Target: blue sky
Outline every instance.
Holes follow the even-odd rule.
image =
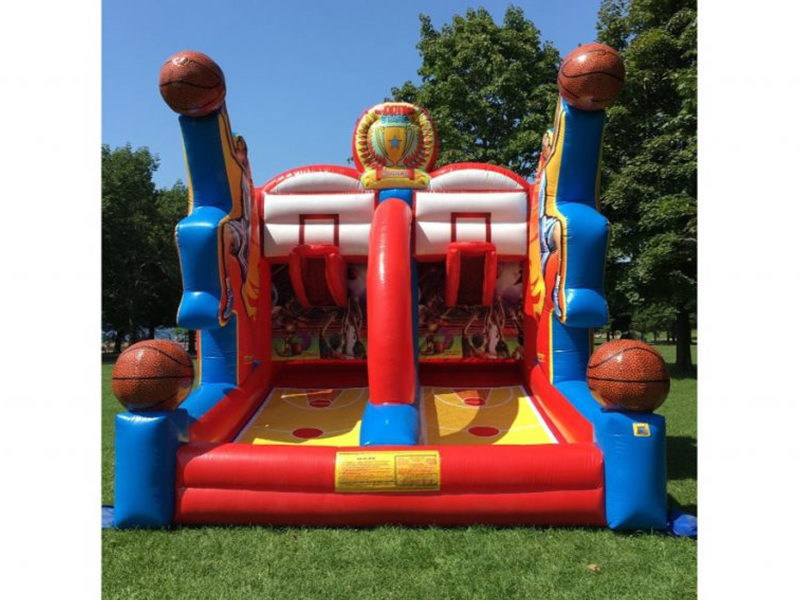
[[[134,146],[147,146],[160,157],[161,165],[155,177],[158,186],[168,186],[185,177],[177,116],[164,103],[157,90],[158,70],[165,59],[178,50],[195,49],[210,55],[224,70],[228,91],[226,100],[233,128],[247,139],[256,186],[288,168],[315,163],[344,164],[349,155],[352,129],[360,112],[388,96],[391,88],[407,80],[418,81],[417,70],[421,61],[416,46],[419,36],[419,13],[429,14],[437,29],[470,7],[483,6],[501,23],[508,1],[473,2],[445,0],[386,3],[342,0],[338,2],[302,2],[178,0],[104,0],[103,5],[103,96],[102,141],[114,147],[130,142]],[[541,31],[542,39],[552,41],[563,56],[580,43],[588,43],[595,39],[595,21],[600,0],[539,0],[516,3]]]

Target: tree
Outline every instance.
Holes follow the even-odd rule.
[[[422,65],[418,71],[422,81],[419,86],[407,81],[400,87],[391,90],[394,100],[410,102],[423,106],[430,111],[440,140],[439,164],[466,161],[486,162],[506,167],[528,178],[534,174],[543,135],[551,123],[557,97],[556,79],[560,58],[558,52],[550,42],[541,42],[539,30],[525,18],[522,9],[511,6],[506,10],[502,26],[498,26],[485,9],[467,9],[465,16],[455,15],[451,23],[436,31],[427,15],[420,15],[421,37],[417,47],[422,57]]]
[[[697,51],[696,6],[693,0],[604,0],[598,18],[598,40],[622,51],[626,67],[626,83],[620,98],[609,110],[604,149],[604,190],[601,197],[602,210],[613,224],[606,283],[615,291],[610,296],[610,312],[641,313],[647,309],[663,313],[668,309],[675,315],[676,365],[681,371],[691,369],[691,336],[692,316],[696,311],[696,228],[697,194],[696,71]]]
[[[675,310],[672,306],[654,303],[639,308],[634,314],[632,320],[632,328],[641,333],[644,340],[648,332],[653,333],[654,338],[653,342],[657,341],[659,332],[665,331],[668,332],[675,322],[676,319]]]
[[[149,277],[152,284],[149,288],[151,293],[147,310],[150,321],[146,324],[151,333],[159,325],[174,324],[182,291],[182,285],[178,252],[175,237],[175,226],[187,214],[188,200],[188,188],[178,180],[172,188],[158,190],[156,194],[156,209],[157,219],[153,224],[153,234],[154,256],[159,258],[151,263]]]
[[[174,324],[175,312],[180,296],[180,281],[178,257],[174,241],[174,228],[181,216],[185,214],[188,193],[184,185],[179,183],[168,190],[157,190],[151,178],[158,167],[158,159],[146,148],[132,149],[130,145],[112,150],[104,144],[101,151],[102,163],[102,325],[104,329],[116,331],[115,351],[119,351],[126,334],[136,339],[143,327],[151,338],[157,326]]]

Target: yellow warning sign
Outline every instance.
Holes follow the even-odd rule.
[[[375,451],[371,452],[337,452],[335,466],[335,491],[340,492],[397,492],[438,491],[440,487],[440,459],[438,451]]]
[[[637,422],[633,424],[633,432],[635,437],[650,437],[651,433],[649,424],[646,423]]]

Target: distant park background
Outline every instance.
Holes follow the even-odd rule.
[[[612,223],[605,282],[611,322],[597,335],[674,342],[676,371],[692,371],[691,347],[696,319],[697,180],[697,39],[695,2],[678,0],[608,0],[590,3],[596,32],[592,39],[561,39],[559,48],[536,25],[538,10],[509,6],[495,18],[486,8],[463,9],[438,25],[428,13],[419,16],[417,39],[391,37],[391,23],[377,20],[374,31],[363,32],[372,41],[386,37],[387,48],[372,47],[369,52],[383,52],[390,82],[380,98],[365,97],[337,127],[346,129],[342,139],[325,140],[318,152],[311,152],[282,168],[317,162],[349,162],[349,131],[361,110],[385,98],[416,103],[430,110],[441,141],[438,165],[462,161],[486,162],[503,166],[533,179],[543,132],[551,125],[557,97],[556,76],[561,58],[580,42],[605,42],[623,53],[627,73],[623,94],[609,110],[604,142],[600,210]],[[179,338],[194,352],[192,332],[174,328],[182,285],[173,228],[188,210],[188,191],[181,179],[167,185],[159,176],[160,157],[145,143],[116,142],[127,125],[135,141],[137,123],[110,122],[108,113],[104,117],[102,160],[102,307],[103,352],[115,353],[139,339],[166,336]],[[299,123],[292,140],[240,129],[257,159],[258,147],[290,145],[288,160],[302,155],[305,138],[314,149],[325,122],[337,118],[325,112],[325,97],[317,95],[309,105],[284,114],[265,111],[259,116],[268,131],[271,121]],[[283,93],[280,76],[267,81],[258,73],[249,73],[253,90],[229,77],[230,65],[210,45],[192,48],[204,51],[220,63],[228,80],[228,99]],[[407,80],[392,67],[392,49],[402,45],[415,47],[419,53],[417,76]],[[325,78],[331,95],[337,93],[335,76],[316,72],[314,55],[303,56],[307,78]],[[168,55],[184,48],[178,43],[153,62],[138,66],[152,70],[152,83],[144,92],[158,97],[155,81],[159,66]],[[365,80],[373,75],[360,66],[358,56],[340,56],[341,68]],[[176,156],[180,158],[178,120],[164,104],[157,122],[167,121],[174,135]],[[236,44],[260,53],[256,38],[240,36]],[[278,172],[261,172],[255,159],[254,184],[259,185]],[[116,85],[122,74],[109,75],[104,68],[104,87]],[[228,101],[232,122],[237,128],[237,107]],[[264,64],[282,60],[282,56],[264,57]],[[328,156],[332,147],[341,148],[339,156]]]

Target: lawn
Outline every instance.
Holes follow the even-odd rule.
[[[469,598],[614,599],[683,599],[696,597],[697,546],[694,541],[656,534],[611,532],[603,529],[553,529],[472,527],[455,529],[381,527],[367,530],[245,527],[206,527],[153,531],[103,531],[103,595],[107,598],[142,599],[222,598],[363,599]],[[696,378],[673,376],[670,397],[660,411],[668,420],[668,491],[671,504],[696,515]],[[113,418],[122,409],[110,393],[110,363],[103,365],[103,498],[103,504],[113,504]],[[672,346],[657,346],[669,362],[675,357]]]

